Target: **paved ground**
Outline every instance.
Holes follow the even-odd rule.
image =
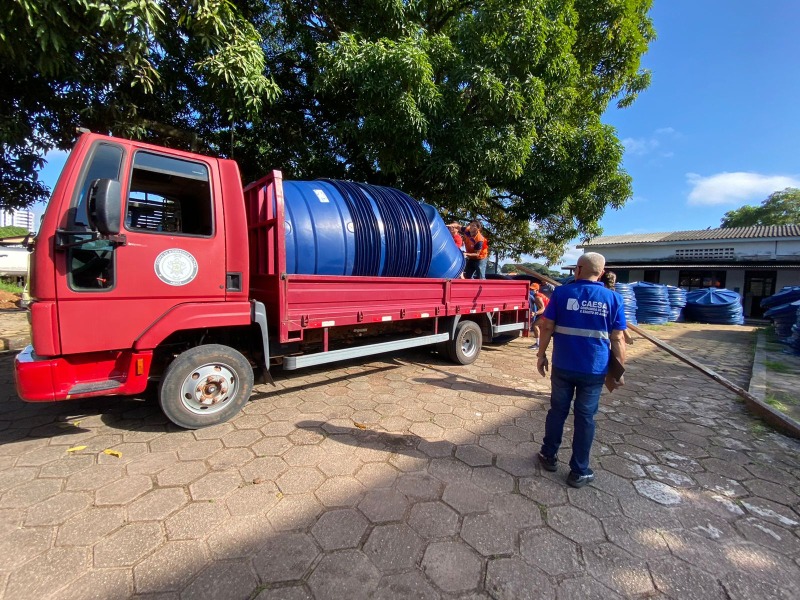
[[[533,355],[522,338],[502,347],[486,347],[476,365],[458,368],[422,351],[385,359],[279,376],[278,389],[262,386],[241,415],[230,423],[197,432],[181,431],[167,424],[156,408],[140,401],[108,399],[55,405],[25,405],[14,397],[10,355],[0,358],[0,596],[13,600],[41,598],[251,598],[266,599],[455,598],[800,598],[800,443],[773,432],[748,415],[738,397],[641,338],[631,349],[627,387],[603,398],[594,451],[595,485],[576,491],[565,486],[566,467],[553,474],[540,471],[532,459],[542,437],[549,383],[533,374]],[[680,325],[657,334],[741,384],[746,384],[752,357],[751,328]]]

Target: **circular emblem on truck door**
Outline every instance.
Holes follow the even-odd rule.
[[[196,276],[198,272],[198,265],[196,259],[187,251],[180,249],[169,249],[160,253],[156,259],[154,264],[155,272],[159,279],[168,285],[177,286],[185,285],[191,282]]]

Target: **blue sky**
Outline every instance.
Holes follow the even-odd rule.
[[[652,72],[652,84],[627,110],[610,109],[603,120],[615,127],[626,149],[624,168],[633,178],[634,197],[620,211],[609,211],[600,222],[606,235],[718,227],[725,212],[747,204],[757,205],[771,193],[786,187],[800,187],[800,36],[796,27],[800,19],[799,0],[655,0],[651,14],[658,37],[644,57],[641,65]],[[45,182],[52,187],[63,164],[64,154],[54,154],[41,174]],[[573,264],[580,251],[572,248],[561,264]]]

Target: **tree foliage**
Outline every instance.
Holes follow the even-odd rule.
[[[0,13],[0,111],[0,202],[5,208],[25,207],[43,198],[47,192],[35,173],[43,164],[43,154],[54,148],[70,148],[79,125],[95,131],[150,139],[174,145],[212,147],[212,140],[232,119],[256,116],[263,102],[278,91],[266,76],[260,35],[234,3],[228,0],[141,0],[133,2],[114,2],[106,0],[13,0]]]
[[[794,188],[787,188],[781,191],[774,192],[758,206],[746,205],[738,209],[726,212],[721,222],[721,228],[800,224],[800,189]]]
[[[248,181],[276,167],[292,178],[336,177],[394,186],[438,207],[446,220],[480,218],[487,227],[492,253],[515,258],[532,253],[556,262],[569,239],[599,235],[599,220],[607,208],[619,209],[631,195],[631,179],[621,168],[623,148],[614,130],[600,119],[609,106],[627,107],[649,83],[649,75],[640,69],[640,59],[655,34],[648,14],[653,0],[194,0],[189,2],[145,0],[121,4],[98,0],[13,0],[11,10],[0,16],[0,74],[13,83],[0,92],[0,167],[15,181],[38,165],[43,149],[68,146],[75,125],[186,146],[190,142],[172,134],[181,129],[200,137],[199,148],[236,158]],[[22,206],[43,193],[33,175],[28,188],[8,196]]]
[[[263,19],[277,35],[267,47],[268,61],[282,92],[276,102],[264,108],[262,120],[238,138],[237,157],[245,157],[244,172],[253,175],[280,164],[292,177],[332,176],[395,186],[440,208],[446,220],[480,218],[486,225],[493,253],[516,257],[529,252],[557,261],[569,239],[598,235],[598,221],[608,207],[619,208],[631,194],[630,178],[620,167],[623,149],[613,129],[600,121],[611,101],[626,107],[648,83],[648,75],[640,70],[640,58],[654,34],[648,13],[652,0],[381,0],[355,1],[278,0],[268,3],[273,20]]]

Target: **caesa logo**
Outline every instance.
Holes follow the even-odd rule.
[[[578,300],[574,298],[569,298],[567,301],[566,309],[572,311],[576,311],[580,310],[580,306]]]

